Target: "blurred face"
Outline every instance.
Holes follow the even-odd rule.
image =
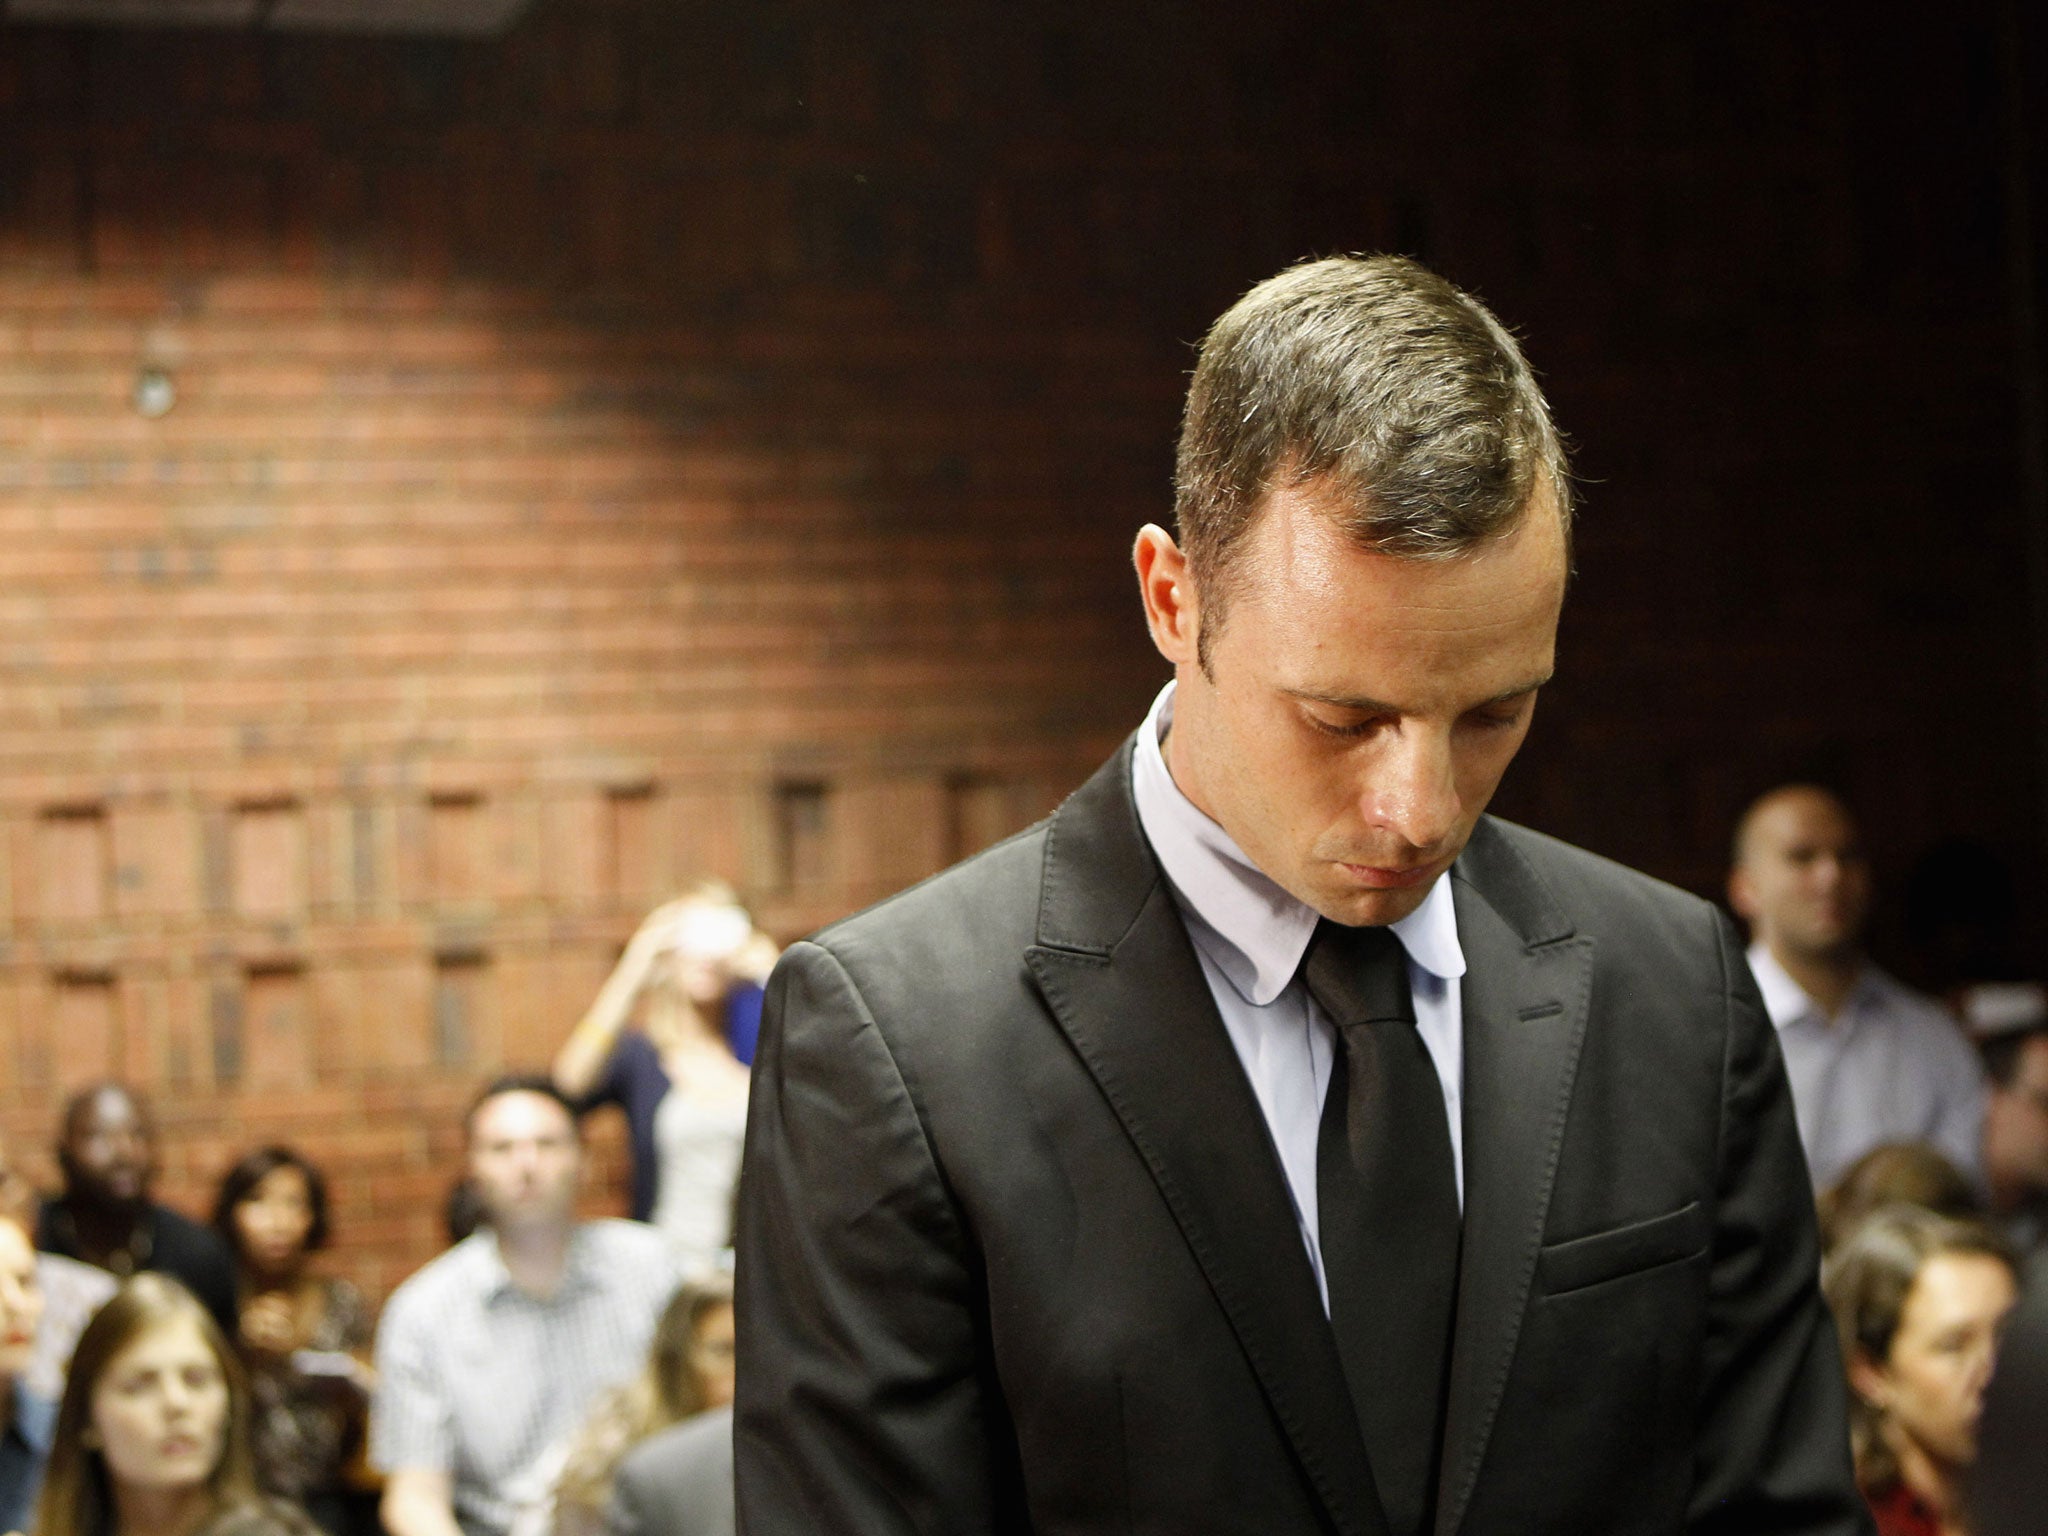
[[[1537,689],[1551,674],[1567,564],[1562,525],[1549,491],[1540,491],[1512,532],[1476,550],[1440,562],[1403,559],[1363,550],[1334,523],[1328,493],[1313,484],[1271,492],[1234,566],[1228,618],[1211,638],[1207,673],[1199,662],[1200,601],[1180,553],[1160,529],[1141,533],[1137,557],[1154,642],[1176,667],[1177,693],[1166,758],[1178,785],[1272,879],[1315,911],[1347,925],[1387,924],[1412,913],[1461,851],[1530,727]]]
[[[1945,1468],[1963,1468],[1973,1462],[1983,1393],[1992,1371],[1998,1329],[2017,1298],[2014,1276],[2002,1261],[1981,1254],[1947,1253],[1926,1260],[1908,1292],[1888,1357],[1881,1365],[1859,1358],[1855,1389],[1886,1414],[1886,1430],[1900,1451],[1915,1447]]]
[[[86,1100],[67,1123],[60,1153],[71,1192],[105,1204],[133,1204],[144,1200],[154,1168],[153,1141],[148,1121],[132,1096],[118,1089],[105,1089]]]
[[[228,1389],[220,1364],[195,1321],[181,1317],[146,1331],[113,1357],[92,1392],[90,1415],[116,1494],[165,1493],[197,1488],[210,1478],[222,1458],[229,1405]]]
[[[32,1216],[26,1215],[30,1208],[32,1193],[27,1180],[13,1163],[4,1139],[0,1139],[0,1216],[11,1214],[22,1215],[24,1219],[33,1220]]]
[[[16,1222],[0,1218],[0,1385],[21,1375],[28,1367],[43,1309],[43,1298],[38,1285],[34,1251],[28,1235]]]
[[[304,1253],[313,1222],[312,1196],[303,1170],[285,1164],[268,1172],[233,1209],[232,1218],[239,1248],[251,1266],[266,1273],[279,1273],[291,1270]]]
[[[732,984],[732,960],[752,935],[752,925],[745,912],[737,907],[704,903],[689,905],[681,912],[670,935],[662,963],[667,981],[701,1010],[721,1003]]]
[[[1995,1183],[2038,1195],[2048,1193],[2048,1034],[2032,1036],[2020,1048],[2010,1085],[1992,1088],[1987,1105],[1985,1132],[1985,1164]]]
[[[1792,788],[1769,795],[1750,812],[1740,861],[1730,880],[1730,903],[1751,924],[1757,938],[1782,957],[1827,960],[1853,953],[1869,907],[1871,877],[1854,823],[1840,801],[1818,789]]]
[[[516,1091],[495,1095],[477,1108],[470,1129],[469,1164],[471,1178],[491,1224],[504,1233],[571,1222],[581,1174],[581,1146],[573,1121],[560,1104],[543,1094]]]
[[[733,1308],[730,1303],[718,1303],[707,1308],[696,1329],[690,1353],[690,1361],[700,1383],[706,1408],[724,1407],[732,1402],[735,1388],[735,1332]]]

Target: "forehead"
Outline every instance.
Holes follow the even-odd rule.
[[[472,1139],[479,1142],[561,1136],[573,1133],[573,1120],[558,1102],[545,1094],[522,1090],[515,1090],[495,1095],[478,1106],[472,1121]]]
[[[309,1192],[309,1183],[303,1170],[293,1163],[283,1163],[269,1170],[251,1187],[250,1197],[281,1198],[293,1196],[305,1197]]]
[[[1762,845],[1780,852],[1805,847],[1845,848],[1857,841],[1856,825],[1844,806],[1832,796],[1815,791],[1795,791],[1776,796],[1758,809],[1753,818],[1753,833]]]
[[[1385,703],[1422,707],[1446,700],[1419,696],[1492,684],[1512,687],[1540,680],[1549,667],[1567,574],[1566,542],[1554,499],[1545,489],[1510,531],[1470,551],[1430,560],[1384,554],[1362,547],[1339,519],[1343,508],[1328,488],[1314,482],[1272,491],[1247,539],[1239,569],[1241,593],[1217,645],[1219,668],[1238,624],[1238,607],[1248,610],[1240,661],[1269,666],[1282,686],[1338,690],[1361,687]]]
[[[2016,1285],[2009,1267],[2001,1260],[1986,1253],[1947,1251],[1931,1255],[1922,1265],[1907,1294],[1901,1320],[1922,1326],[1940,1327],[1959,1319],[1976,1317],[1989,1307],[1995,1310],[2008,1300]]]
[[[129,1130],[146,1131],[146,1119],[133,1097],[120,1088],[108,1087],[95,1092],[79,1103],[67,1125],[67,1135],[81,1137]]]
[[[189,1316],[181,1315],[167,1318],[151,1325],[125,1345],[109,1363],[109,1371],[133,1364],[185,1363],[196,1358],[214,1362],[214,1353],[197,1320]]]

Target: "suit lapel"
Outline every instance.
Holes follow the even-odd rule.
[[[1493,823],[1482,820],[1453,874],[1459,936],[1468,964],[1463,989],[1465,1210],[1460,1279],[1435,1536],[1455,1533],[1473,1493],[1527,1308],[1588,1011],[1593,941],[1576,935],[1537,877]]]
[[[1337,1531],[1349,1536],[1384,1536],[1385,1525],[1338,1360],[1277,1157],[1173,901],[1140,830],[1129,788],[1127,747],[1059,811],[1048,840],[1038,944],[1026,956],[1050,1007],[1152,1175]]]

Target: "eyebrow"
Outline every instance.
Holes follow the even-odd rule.
[[[1309,689],[1287,689],[1281,690],[1292,698],[1372,715],[1402,713],[1400,706],[1363,696],[1331,694]],[[1517,701],[1538,691],[1552,680],[1553,672],[1529,682],[1513,686],[1476,703],[1468,708],[1482,708]]]

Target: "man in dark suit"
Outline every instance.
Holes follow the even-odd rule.
[[[741,1525],[753,1536],[1011,1531],[1331,1532],[1354,1536],[1609,1532],[1850,1533],[1868,1529],[1849,1469],[1840,1363],[1819,1294],[1808,1182],[1771,1029],[1730,926],[1708,904],[1483,813],[1549,676],[1569,561],[1569,479],[1547,408],[1514,341],[1479,303],[1409,261],[1346,258],[1298,266],[1248,293],[1209,333],[1191,387],[1177,469],[1179,539],[1147,526],[1135,547],[1142,603],[1175,678],[1135,737],[1045,824],[790,951],[769,985],[739,1222],[737,1456]]]

